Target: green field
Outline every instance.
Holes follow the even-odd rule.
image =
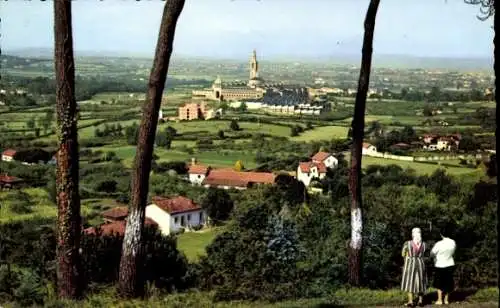
[[[178,235],[177,241],[178,249],[185,254],[189,261],[197,261],[200,256],[206,254],[205,249],[214,239],[218,233],[222,232],[222,229],[218,228],[214,228],[210,229],[207,229],[196,232],[186,232]]]
[[[25,214],[19,214],[12,212],[10,208],[11,204],[6,198],[10,191],[0,191],[0,223],[4,223],[10,221],[20,221],[29,220],[37,217],[42,218],[52,218],[57,216],[57,206],[49,200],[48,194],[44,189],[36,188],[26,188],[26,189],[21,190],[29,195],[32,206],[31,205],[32,212]],[[82,216],[86,216],[96,211],[90,207],[88,203],[82,201]]]
[[[298,136],[289,138],[292,140],[295,141],[313,141],[326,140],[339,139],[343,139],[347,138],[348,131],[348,127],[338,126],[323,126],[321,127],[317,127],[312,130],[309,130],[304,132]]]
[[[194,157],[202,164],[209,165],[215,167],[233,167],[237,160],[241,160],[246,168],[252,168],[256,167],[254,160],[255,154],[251,152],[246,153],[234,151],[208,151],[191,154],[173,149],[171,150],[167,150],[160,148],[156,148],[153,153],[159,157],[159,162],[166,161],[188,161]],[[99,150],[104,152],[107,151],[113,151],[123,162],[126,167],[131,167],[135,156],[136,148],[135,146],[104,146],[106,147],[91,148],[96,151]],[[174,143],[174,147],[181,145],[187,145],[190,143],[182,142],[179,144]]]
[[[477,176],[477,174],[485,172],[484,171],[477,169],[468,168],[459,166],[455,167],[441,166],[437,164],[433,164],[418,162],[405,161],[395,160],[380,158],[375,157],[363,156],[362,160],[362,164],[364,168],[371,165],[396,165],[400,166],[404,169],[411,169],[415,170],[417,174],[423,175],[427,174],[428,176],[438,169],[444,169],[448,173],[452,175],[461,176]],[[443,163],[447,163],[454,164],[455,161],[443,161]]]

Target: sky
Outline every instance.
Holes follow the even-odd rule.
[[[252,49],[268,58],[288,57],[320,57],[340,55],[360,55],[363,35],[363,23],[369,0],[187,0],[184,9],[179,19],[174,42],[174,55],[225,58],[247,58]],[[403,55],[429,57],[492,58],[493,18],[483,23],[477,19],[478,7],[465,4],[462,0],[381,0],[375,28],[374,53],[384,55]],[[105,54],[115,53],[153,57],[164,3],[158,0],[135,1],[131,0],[79,0],[73,2],[73,24],[74,46],[76,51],[93,51]],[[11,0],[0,2],[1,32],[0,45],[3,51],[31,48],[53,48],[53,5],[51,1],[39,1]]]

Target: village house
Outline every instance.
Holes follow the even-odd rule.
[[[313,179],[322,179],[326,176],[327,168],[324,163],[304,162],[300,162],[297,171],[297,180],[301,181],[307,188]]]
[[[310,185],[312,180],[316,178],[319,179],[323,179],[326,175],[328,168],[332,169],[338,166],[338,159],[333,156],[333,154],[326,152],[318,152],[313,156],[309,162],[300,162],[297,171],[297,180],[301,181],[307,188]]]
[[[198,164],[197,165],[195,159],[189,167],[188,172],[188,178],[190,183],[196,185],[201,185],[208,174],[210,169],[210,167]]]
[[[2,158],[1,156],[2,161],[9,162],[14,161],[14,157],[16,153],[16,150],[12,149],[7,149],[2,152]]]
[[[312,162],[317,164],[322,163],[328,168],[333,168],[337,167],[338,163],[338,159],[330,153],[326,152],[317,152],[312,158]]]
[[[188,170],[188,179],[191,184],[203,186],[207,188],[212,187],[224,189],[240,189],[240,190],[249,188],[255,185],[274,184],[276,175],[272,173],[260,172],[254,172],[236,171],[230,168],[214,169],[209,166],[202,165],[197,163],[196,159],[193,158]]]
[[[377,148],[373,145],[369,143],[363,143],[362,148],[362,155],[368,155],[377,153]]]
[[[258,185],[272,185],[275,181],[276,175],[272,173],[262,172],[248,172],[236,171],[230,168],[224,169],[211,169],[201,183],[204,187],[208,188],[212,187],[224,189],[236,189],[243,190]]]
[[[421,147],[425,150],[432,151],[450,151],[454,148],[458,148],[461,138],[461,134],[451,134],[453,135],[445,136],[429,135],[425,135],[421,138],[425,144]]]
[[[148,226],[157,227],[163,235],[167,236],[182,229],[188,231],[195,228],[204,226],[208,222],[208,217],[205,211],[198,205],[188,198],[180,196],[170,198],[155,196],[150,204],[146,207],[145,218],[145,224]],[[116,207],[102,213],[105,223],[98,227],[92,227],[83,231],[88,234],[97,234],[98,228],[102,234],[108,235],[113,234],[124,235],[126,220],[128,213],[128,207]]]
[[[14,188],[19,187],[24,184],[24,181],[20,178],[14,176],[10,176],[6,174],[1,174],[0,177],[0,188],[5,189],[10,189]]]
[[[188,198],[180,196],[173,198],[157,197],[152,197],[152,203],[146,207],[146,217],[149,218],[158,224],[159,228],[164,235],[168,235],[173,232],[176,232],[182,229],[187,230],[204,226],[207,222],[208,218],[206,212],[198,205]]]

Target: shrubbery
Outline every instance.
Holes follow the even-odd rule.
[[[43,285],[50,284],[55,285],[55,247],[56,243],[54,231],[51,227],[42,227],[47,223],[54,224],[50,221],[32,221],[32,224],[21,223],[11,223],[0,225],[0,302],[14,300],[23,305],[41,304],[48,291]],[[145,280],[165,291],[183,290],[191,286],[192,281],[188,273],[188,264],[185,256],[178,251],[174,237],[164,237],[158,231],[146,228],[144,237],[146,257],[145,266],[141,271]],[[115,283],[118,278],[118,271],[123,237],[117,236],[83,235],[81,245],[81,254],[84,271],[82,278],[87,286]]]

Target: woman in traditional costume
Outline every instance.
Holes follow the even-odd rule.
[[[423,296],[427,289],[427,277],[424,257],[426,253],[427,249],[426,243],[422,242],[421,232],[420,228],[414,228],[412,231],[412,240],[406,242],[403,247],[402,251],[402,255],[404,258],[404,264],[401,287],[403,291],[408,292],[408,301],[407,306],[410,307],[414,306],[413,299],[416,294],[418,297],[418,305],[423,307]]]

